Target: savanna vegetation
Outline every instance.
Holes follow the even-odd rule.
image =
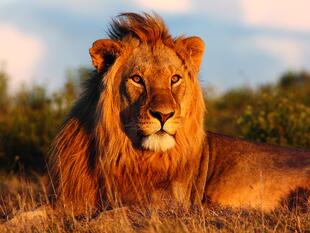
[[[30,210],[47,202],[46,193],[44,186],[44,175],[48,176],[46,169],[46,161],[50,143],[74,101],[81,93],[81,82],[90,76],[91,69],[81,68],[67,72],[67,80],[62,88],[52,93],[44,86],[22,86],[14,93],[8,93],[8,84],[11,80],[4,71],[0,71],[0,223],[9,218],[19,211]],[[310,148],[310,73],[303,71],[299,72],[287,72],[280,76],[276,83],[266,84],[257,88],[244,87],[236,88],[217,95],[206,87],[205,94],[207,110],[205,125],[208,130],[220,132],[229,135],[242,137],[248,139],[291,147]],[[31,226],[23,226],[19,228],[5,228],[10,232],[134,232],[138,231],[155,232],[283,232],[310,232],[310,207],[306,206],[292,210],[282,209],[269,214],[264,214],[259,211],[249,211],[224,209],[210,205],[208,209],[197,207],[188,212],[184,212],[178,207],[174,207],[167,211],[151,210],[133,210],[129,215],[124,213],[114,217],[99,217],[94,220],[84,218],[78,221],[71,216],[64,216]]]

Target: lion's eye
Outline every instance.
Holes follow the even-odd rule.
[[[180,75],[173,75],[171,78],[171,83],[172,85],[178,83],[180,81],[181,77]]]
[[[142,77],[136,74],[131,77],[131,78],[135,83],[139,84],[143,84],[143,80]]]

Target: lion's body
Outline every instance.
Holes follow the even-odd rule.
[[[218,203],[225,206],[238,207],[250,207],[262,209],[267,211],[275,209],[280,203],[285,201],[291,194],[299,189],[310,189],[310,156],[309,152],[279,147],[260,143],[256,143],[220,135],[209,132],[207,137],[209,158],[208,169],[208,176],[204,194],[212,202]]]
[[[53,205],[73,209],[76,214],[101,208],[142,203],[160,204],[166,200],[174,200],[183,204],[188,204],[210,200],[225,205],[237,207],[261,207],[266,210],[273,209],[296,188],[310,188],[310,153],[256,144],[220,136],[209,132],[204,133],[203,122],[205,108],[201,90],[197,77],[204,47],[203,43],[198,37],[172,39],[160,18],[147,15],[125,14],[112,25],[110,39],[96,41],[90,51],[97,72],[88,82],[83,95],[76,103],[55,140],[51,151],[49,171],[50,179],[50,195]]]

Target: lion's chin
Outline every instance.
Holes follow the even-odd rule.
[[[162,134],[158,134],[154,133],[156,134],[152,134],[143,138],[142,143],[142,147],[145,149],[156,152],[163,152],[168,150],[174,147],[176,142],[174,137],[166,133]]]

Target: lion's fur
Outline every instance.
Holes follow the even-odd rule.
[[[138,198],[146,198],[140,195],[142,191],[147,193],[156,188],[164,187],[179,174],[190,177],[189,171],[194,171],[198,165],[195,161],[201,154],[201,147],[204,136],[203,126],[204,101],[198,85],[198,80],[194,80],[195,84],[192,88],[195,95],[192,101],[192,118],[183,122],[183,126],[176,135],[176,145],[172,150],[164,152],[152,152],[135,149],[132,143],[121,127],[119,100],[119,80],[115,80],[116,73],[123,64],[121,56],[110,69],[105,71],[103,80],[96,78],[89,80],[83,96],[76,104],[68,117],[61,131],[56,138],[52,147],[49,172],[51,176],[51,192],[56,198],[58,203],[71,204],[77,211],[85,209],[87,206],[96,208],[103,201],[107,201],[109,205],[115,205],[117,193],[122,196],[129,195],[120,201],[125,202],[130,202]],[[147,17],[145,26],[140,16],[128,14],[128,21],[115,22],[115,26],[111,37],[120,40],[125,36],[135,37],[152,44],[161,42],[170,44],[174,41],[168,33],[166,27],[159,18]],[[137,193],[132,192],[133,186],[137,189]],[[196,146],[192,146],[192,140],[196,142]]]
[[[200,41],[197,45],[197,39],[184,37],[172,38],[160,17],[146,14],[142,15],[127,13],[114,20],[109,33],[110,39],[95,42],[90,51],[97,72],[87,81],[84,93],[74,106],[52,146],[48,171],[50,178],[50,197],[54,206],[64,206],[71,209],[77,214],[82,213],[89,209],[93,210],[127,204],[146,202],[156,203],[167,198],[172,198],[182,202],[187,202],[195,200],[206,201],[208,197],[213,201],[234,206],[243,206],[238,197],[237,181],[232,182],[233,177],[240,179],[243,175],[250,179],[258,174],[241,174],[242,169],[235,165],[242,161],[248,161],[237,155],[248,156],[238,151],[234,146],[229,146],[224,139],[223,144],[218,140],[222,137],[215,136],[211,133],[205,133],[203,127],[203,120],[205,109],[202,93],[197,77],[203,49]],[[122,119],[122,107],[124,98],[123,81],[120,76],[124,69],[129,68],[124,65],[138,46],[143,46],[151,51],[164,47],[169,52],[176,54],[185,73],[189,77],[183,102],[188,106],[181,121],[182,126],[177,129],[175,136],[176,145],[172,149],[165,151],[151,151],[137,148],[127,131]],[[309,185],[310,176],[309,171],[309,154],[303,152],[304,165],[298,168],[302,173],[303,180],[297,177],[296,186],[289,183],[290,187],[284,190],[277,198],[283,197],[286,192],[291,188]],[[261,163],[260,158],[267,157],[254,154],[256,149],[260,155],[260,151],[249,142],[245,147],[249,149],[256,159],[257,163]],[[281,172],[275,174],[274,178],[280,174],[287,176],[280,168]],[[230,201],[230,194],[238,200]],[[270,165],[269,173],[275,167]],[[225,183],[230,184],[229,188],[225,188]],[[292,174],[296,175],[297,167]],[[257,206],[249,202],[249,206]],[[227,173],[226,177],[220,176]]]
[[[269,211],[274,209],[282,203],[286,202],[288,197],[300,188],[306,190],[310,190],[310,155],[309,151],[286,148],[260,143],[255,143],[248,141],[208,132],[207,140],[208,142],[210,160],[208,164],[208,174],[205,195],[210,201],[221,204],[225,206],[238,207],[252,207]],[[299,195],[304,195],[300,192]]]

